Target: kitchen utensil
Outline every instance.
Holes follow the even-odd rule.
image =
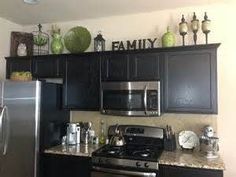
[[[188,149],[192,150],[193,149],[199,145],[199,139],[197,135],[192,131],[181,131],[179,134],[179,145],[180,145],[182,149]]]
[[[173,133],[172,127],[168,125],[167,125],[165,130],[164,145],[164,149],[168,151],[174,151],[176,148],[176,140],[175,133]]]
[[[113,146],[121,146],[125,145],[125,140],[120,130],[119,131],[119,126],[117,123],[115,131],[115,135],[111,137],[109,144]]]

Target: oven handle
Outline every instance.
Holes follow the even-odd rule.
[[[145,115],[147,115],[147,88],[148,90],[147,85],[145,85],[144,90],[144,101],[143,99],[144,103]]]
[[[93,166],[92,169],[97,171],[100,172],[110,173],[122,175],[128,175],[140,177],[156,177],[156,173],[152,172],[143,172],[131,171],[114,169],[110,169],[101,167],[97,167]]]

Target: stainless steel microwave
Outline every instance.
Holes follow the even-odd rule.
[[[161,112],[160,99],[160,81],[137,81],[133,82],[102,82],[101,85],[101,110],[100,108],[102,114],[116,115],[125,116],[160,116]]]

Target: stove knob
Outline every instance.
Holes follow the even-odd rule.
[[[141,163],[140,162],[136,162],[136,166],[139,167],[141,166]]]
[[[106,164],[110,164],[110,160],[108,159],[106,159],[105,162]]]
[[[101,158],[99,158],[98,163],[101,164],[103,163]]]
[[[148,165],[150,164],[146,163],[145,162],[144,167],[148,168],[150,166]]]

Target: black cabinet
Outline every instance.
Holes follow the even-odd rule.
[[[110,54],[106,54],[102,55],[101,64],[101,70],[102,80],[105,81],[125,81],[129,79],[129,65],[128,55],[125,53],[119,54],[113,53],[108,53]]]
[[[92,54],[90,55],[69,55],[65,61],[64,76],[64,87],[63,104],[64,108],[72,109],[89,110],[99,110],[99,106],[100,84],[100,71],[99,56],[96,54]]]
[[[164,95],[164,110],[165,112],[206,113],[217,113],[217,78],[216,55],[216,47],[205,49],[208,47],[201,49],[194,49],[188,50],[188,48],[180,51],[166,52],[164,55]]]
[[[44,56],[36,56],[32,57],[32,64],[33,68],[32,69],[33,73],[32,73],[34,78],[51,78],[62,77],[63,65],[63,57],[59,55],[54,55],[48,56],[50,55],[46,55]]]
[[[156,80],[160,79],[160,54],[156,53],[134,53],[136,54],[131,54],[129,55],[130,75],[130,80]]]
[[[172,166],[164,165],[160,165],[159,167],[160,173],[160,177],[223,177],[223,171],[221,170],[214,170],[204,169],[192,168],[182,167]]]
[[[42,154],[43,161],[41,169],[40,177],[90,177],[91,167],[91,158],[87,157],[70,156],[64,155],[58,155],[48,154],[44,154],[43,156]]]
[[[9,79],[12,72],[19,71],[17,72],[22,71],[30,71],[31,73],[31,61],[29,57],[7,57],[6,60],[6,78]]]
[[[176,47],[151,49],[128,51],[118,51],[92,52],[77,54],[47,55],[43,56],[19,57],[7,57],[6,78],[10,77],[11,72],[16,71],[31,71],[34,78],[63,78],[64,85],[63,88],[63,107],[68,109],[89,110],[99,110],[100,81],[135,81],[160,80],[161,84],[161,102],[164,112],[189,113],[208,113],[210,114],[217,113],[217,48],[220,44],[211,44],[207,45],[185,46]]]
[[[115,53],[111,53],[103,55],[102,56],[101,65],[102,81],[133,81],[154,80],[158,80],[160,77],[160,63],[159,65],[160,59],[160,54],[158,53],[148,52],[126,51],[128,52]]]

